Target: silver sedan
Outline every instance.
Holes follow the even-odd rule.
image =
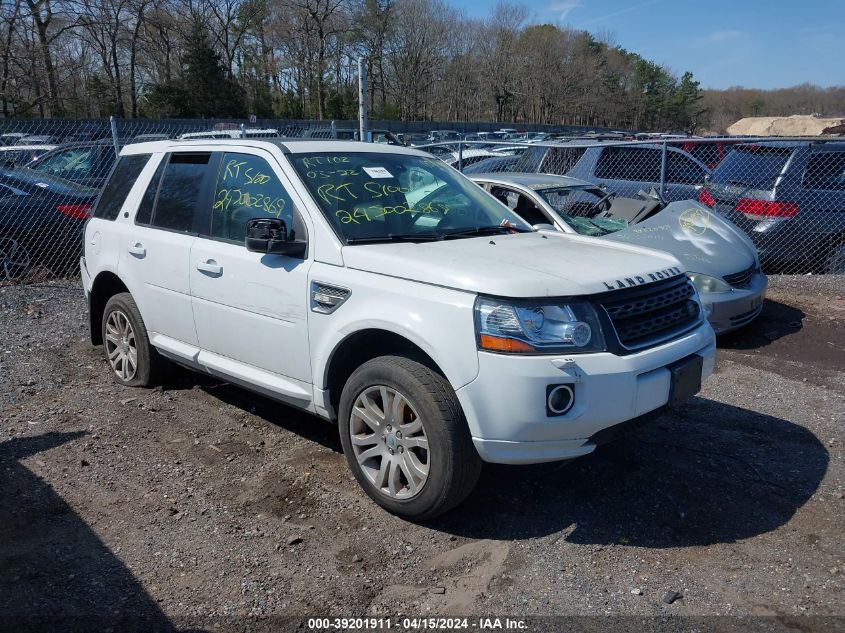
[[[539,174],[499,173],[495,174],[471,174],[471,179],[491,193],[536,228],[597,237],[664,250],[676,256],[685,266],[709,314],[709,321],[718,335],[748,325],[762,311],[768,278],[761,272],[756,248],[742,231],[707,207],[694,200],[677,201],[664,206],[658,199],[647,194],[634,198],[618,197],[597,185],[570,177]]]

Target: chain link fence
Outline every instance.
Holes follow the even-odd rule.
[[[845,138],[684,138],[639,140],[617,142],[578,138],[517,144],[509,141],[442,143],[422,147],[484,184],[497,183],[503,201],[532,223],[561,225],[561,215],[570,226],[587,227],[592,235],[625,230],[649,219],[672,202],[695,201],[684,205],[707,223],[708,214],[719,214],[751,240],[757,250],[765,273],[845,275]],[[616,214],[597,201],[606,194],[616,201]],[[605,226],[598,228],[571,218],[602,220]],[[527,174],[555,176],[555,178],[527,178]],[[589,193],[584,189],[589,185],[597,186]]]
[[[600,130],[586,138],[570,136],[573,130],[518,131],[486,130],[481,125],[469,134],[464,124],[413,124],[413,131],[395,131],[371,122],[371,139],[376,142],[413,144],[472,176],[498,180],[500,199],[534,224],[561,224],[561,217],[588,234],[600,236],[632,229],[675,201],[696,201],[686,205],[704,219],[714,213],[729,221],[754,243],[766,273],[845,273],[845,139],[794,138],[657,138],[622,141],[629,133]],[[108,121],[0,120],[0,283],[32,282],[50,278],[74,278],[78,273],[82,228],[122,146],[143,141],[185,138],[324,138],[359,139],[353,122],[262,121],[250,122],[118,120]],[[554,203],[530,205],[521,183],[525,174],[534,174],[533,191],[554,190]],[[576,180],[542,179],[539,174]],[[599,198],[614,201],[612,205],[597,204]]]

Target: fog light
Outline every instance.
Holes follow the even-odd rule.
[[[562,384],[564,385],[549,385],[547,388],[547,415],[562,415],[568,412],[574,404],[574,391],[570,385]]]

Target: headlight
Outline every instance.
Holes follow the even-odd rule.
[[[700,273],[688,272],[687,275],[699,293],[705,293],[728,292],[732,291],[732,287],[721,278],[711,276]]]
[[[475,306],[475,320],[479,348],[490,351],[514,353],[581,353],[601,351],[605,349],[604,340],[596,313],[591,304],[575,302],[562,304],[518,301],[511,302],[479,297]]]

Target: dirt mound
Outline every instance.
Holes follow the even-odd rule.
[[[833,128],[845,124],[845,119],[837,118],[820,118],[809,115],[794,115],[787,117],[749,117],[741,119],[727,128],[728,133],[732,135],[777,136],[817,136],[822,134],[829,128]]]

